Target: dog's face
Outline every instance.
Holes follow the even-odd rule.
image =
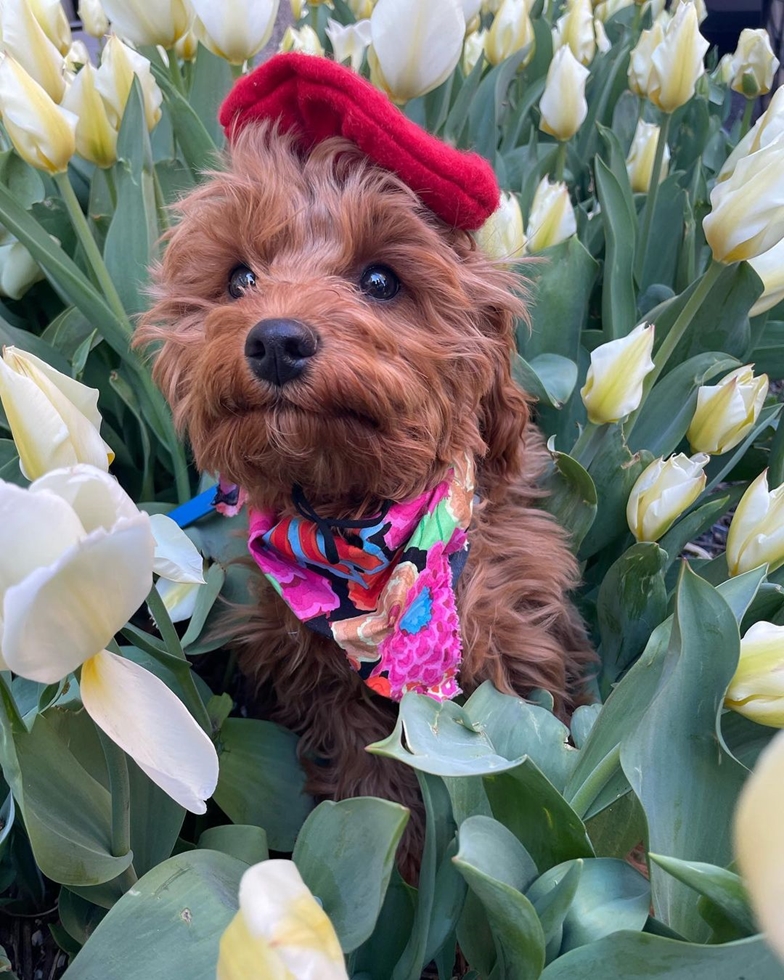
[[[234,146],[230,166],[184,199],[156,276],[156,303],[143,320],[138,342],[163,339],[154,374],[172,406],[178,425],[188,433],[199,469],[221,473],[246,489],[254,505],[284,507],[298,483],[314,505],[357,513],[382,499],[405,500],[435,483],[461,452],[482,459],[489,483],[510,476],[520,464],[520,439],[527,416],[526,403],[509,376],[515,317],[522,309],[512,290],[516,282],[481,254],[466,233],[448,229],[394,176],[371,165],[348,144],[331,139],[303,157],[286,138],[260,126],[246,128]]]

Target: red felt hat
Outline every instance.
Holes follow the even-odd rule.
[[[284,131],[298,133],[307,147],[336,135],[350,140],[376,164],[398,175],[436,215],[452,226],[468,230],[478,229],[499,205],[499,190],[494,172],[487,161],[475,153],[459,151],[424,131],[391,103],[388,98],[355,72],[326,58],[288,52],[275,56],[236,83],[220,109],[219,119],[230,141],[246,124],[267,119],[278,120]]]

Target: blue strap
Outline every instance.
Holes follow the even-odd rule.
[[[184,528],[213,512],[216,499],[217,486],[212,486],[187,502],[175,508],[167,514],[180,528]]]

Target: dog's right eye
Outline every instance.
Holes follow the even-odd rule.
[[[255,275],[251,269],[242,265],[235,268],[229,276],[228,291],[231,297],[237,299],[241,298],[246,291],[254,287],[256,283],[256,279]]]

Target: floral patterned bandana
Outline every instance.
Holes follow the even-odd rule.
[[[281,517],[272,511],[251,511],[249,522],[249,551],[266,577],[301,621],[311,628],[333,638],[345,652],[351,665],[375,692],[399,701],[408,690],[428,695],[439,701],[453,698],[461,692],[456,680],[461,660],[461,641],[454,586],[467,558],[467,530],[471,519],[474,491],[472,461],[467,458],[456,464],[441,484],[410,502],[387,504],[380,515],[365,520],[335,521],[321,518],[309,506],[301,491],[295,488],[294,501],[300,516]]]

